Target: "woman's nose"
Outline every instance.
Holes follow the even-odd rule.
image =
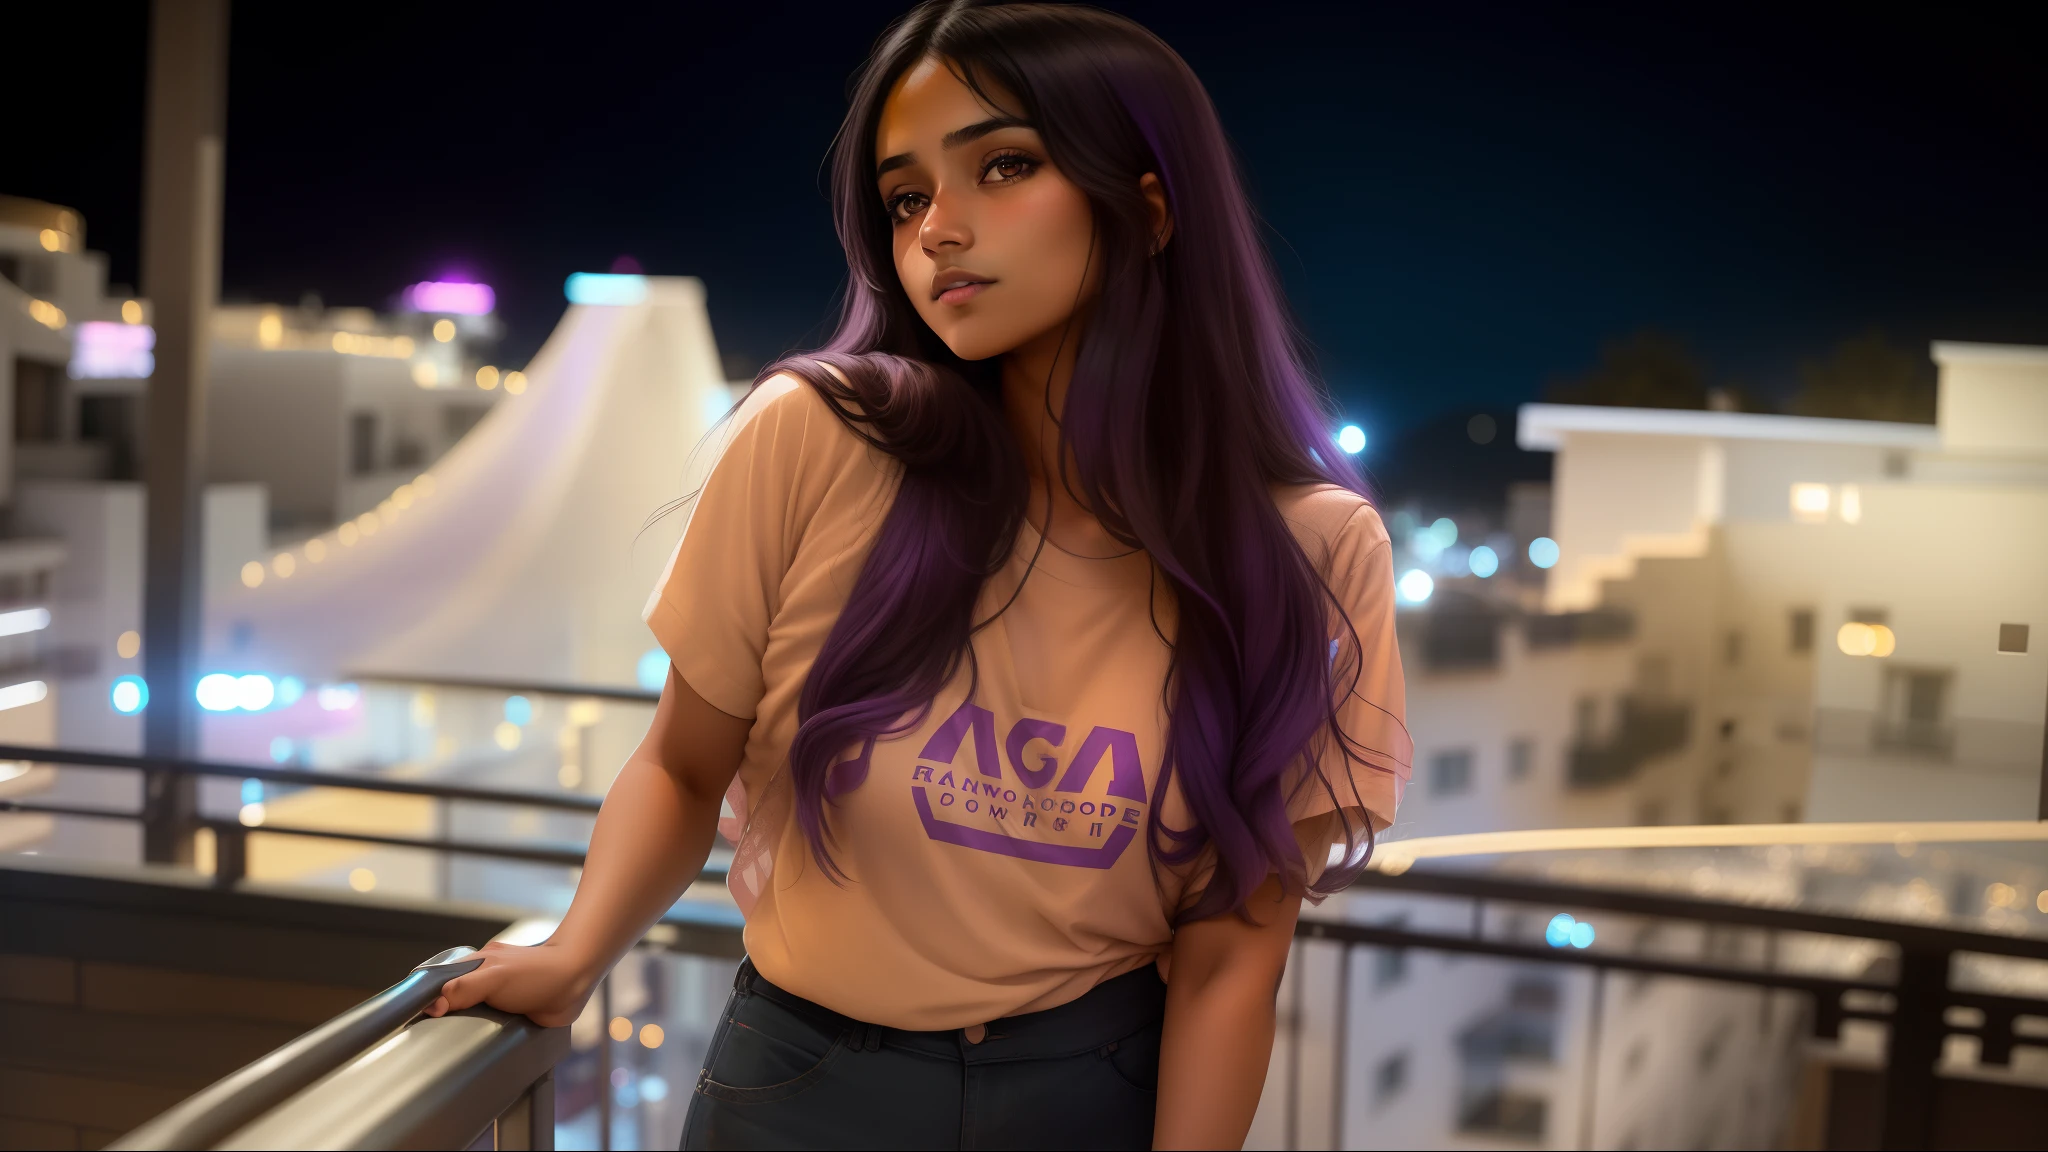
[[[928,252],[935,252],[942,247],[966,248],[972,245],[972,233],[966,222],[964,213],[954,197],[941,193],[934,196],[925,213],[920,229],[920,244]]]

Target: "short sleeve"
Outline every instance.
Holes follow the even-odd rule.
[[[752,719],[764,693],[763,660],[796,543],[791,526],[800,520],[796,507],[812,405],[802,402],[809,388],[789,376],[762,383],[734,417],[740,423],[720,452],[694,502],[681,537],[643,614],[646,622],[681,677],[706,701],[731,716]]]
[[[1326,867],[1331,848],[1344,841],[1347,822],[1356,848],[1363,849],[1367,816],[1375,833],[1391,824],[1411,771],[1413,744],[1405,723],[1405,688],[1397,637],[1390,541],[1375,509],[1346,493],[1355,506],[1329,538],[1323,575],[1333,599],[1330,660],[1335,692],[1336,735],[1325,738],[1318,762],[1322,779],[1305,774],[1290,796],[1288,808],[1313,878]]]

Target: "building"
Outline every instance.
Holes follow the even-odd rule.
[[[1547,523],[1539,491],[1520,492],[1522,515],[1473,530],[1393,516],[1416,776],[1391,839],[1513,829],[1818,821],[2031,820],[2041,810],[2048,695],[2048,349],[1938,343],[1940,417],[1932,427],[1733,413],[1526,405],[1518,421],[1522,447],[1555,453]],[[1590,980],[1516,965],[1380,951],[1354,971],[1344,1147],[1752,1146],[1777,1139],[1808,1061],[1847,1058],[1804,1042],[1799,1023],[1751,994],[1680,982],[1621,981],[1606,1001],[1602,1056],[1588,1043]],[[1873,914],[1938,915],[2005,929],[2048,885],[2048,854],[2011,844],[1977,854],[1919,853],[1904,843],[1886,871],[1862,865],[1851,897]],[[1325,913],[1386,923],[1433,916],[1454,932],[1458,911],[1427,902],[1343,896]],[[1818,882],[1784,848],[1780,867],[1718,882],[1754,885],[1749,898],[1804,900]],[[1704,956],[1734,943],[1708,932],[1683,940],[1630,924],[1622,948]],[[1596,1125],[1577,1098],[1594,1058],[1602,1106]],[[1489,933],[1534,941],[1543,922],[1490,922]],[[1335,977],[1308,967],[1312,989]]]

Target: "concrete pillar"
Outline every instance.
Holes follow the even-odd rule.
[[[152,698],[145,712],[145,753],[153,757],[185,758],[196,752],[198,714],[194,697],[203,607],[201,494],[203,481],[204,396],[212,309],[218,299],[229,12],[229,0],[153,0],[151,16],[147,141],[141,283],[154,308],[156,368],[147,391],[144,627],[143,660]],[[192,855],[195,781],[151,771],[145,779],[144,858],[160,862],[188,862]]]

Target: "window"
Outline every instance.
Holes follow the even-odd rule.
[[[1589,741],[1593,736],[1598,714],[1598,702],[1593,696],[1581,697],[1576,703],[1574,735],[1581,741]]]
[[[2002,654],[2025,654],[2028,650],[2030,625],[2023,623],[2002,623],[1999,627],[1997,651]]]
[[[360,476],[374,472],[376,468],[376,449],[377,417],[375,413],[360,412],[350,415],[350,462],[352,474]]]
[[[13,432],[16,442],[51,442],[60,439],[62,369],[32,360],[18,358],[14,360]]]
[[[1408,1073],[1408,1057],[1406,1051],[1387,1057],[1379,1063],[1374,1074],[1374,1105],[1382,1105],[1398,1095],[1405,1085]]]
[[[1724,636],[1724,663],[1731,667],[1739,666],[1742,660],[1743,652],[1743,633],[1739,630],[1731,629]]]
[[[1378,948],[1373,950],[1373,988],[1378,990],[1393,986],[1405,979],[1408,966],[1408,953],[1406,948]],[[1385,927],[1397,930],[1406,927],[1407,917],[1403,914],[1394,916],[1383,922]]]
[[[1791,611],[1789,617],[1789,650],[1797,655],[1811,653],[1814,647],[1815,625],[1816,615],[1812,608],[1796,608]]]
[[[1532,772],[1535,755],[1535,742],[1525,737],[1511,741],[1508,750],[1507,776],[1512,781],[1526,780]]]
[[[1436,753],[1430,761],[1430,790],[1432,795],[1439,796],[1459,795],[1471,791],[1473,755],[1468,749]]]
[[[1946,754],[1951,748],[1954,735],[1948,722],[1947,707],[1953,674],[1948,670],[1902,667],[1885,668],[1877,735],[1880,743],[1902,748]]]

